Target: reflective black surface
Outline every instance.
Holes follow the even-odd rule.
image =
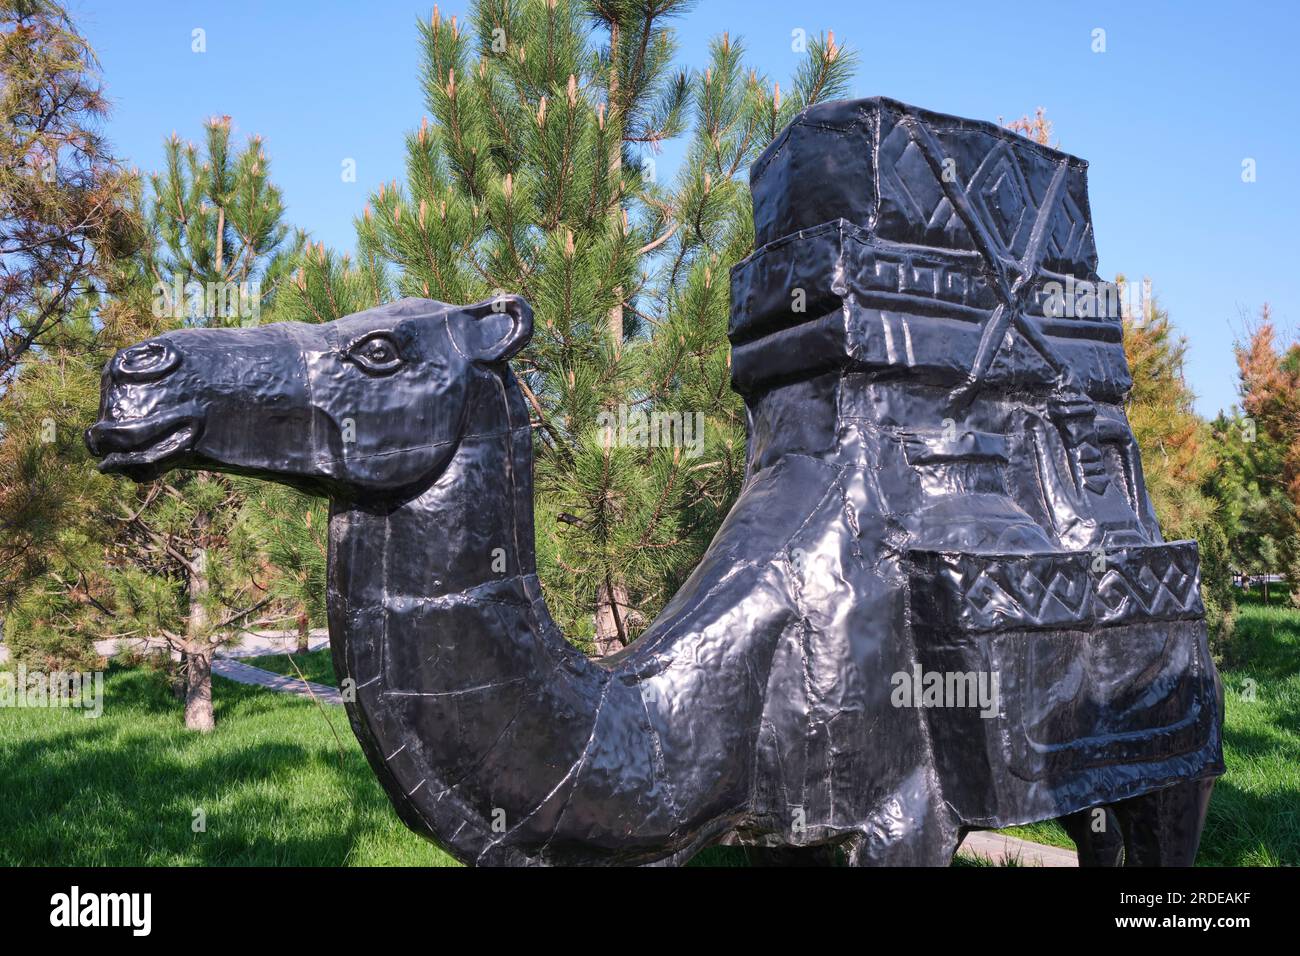
[[[1207,649],[1195,543],[1162,541],[1121,402],[1129,386],[1116,301],[1098,284],[1083,162],[999,128],[878,100],[824,104],[803,113],[752,169],[758,250],[732,272],[733,381],[750,408],[749,469],[744,490],[694,574],[638,642],[614,657],[590,661],[561,638],[542,600],[534,563],[530,419],[507,361],[531,336],[532,311],[516,296],[464,307],[411,298],[327,324],[174,332],[123,352],[106,369],[101,417],[86,439],[105,467],[144,480],[175,466],[228,470],[287,482],[331,496],[329,608],[336,672],[357,694],[347,711],[366,754],[403,820],[468,863],[678,863],[715,840],[822,851],[836,844],[851,864],[947,864],[966,830],[1063,817],[1086,863],[1187,864],[1193,860],[1213,777],[1222,772],[1218,679]]]

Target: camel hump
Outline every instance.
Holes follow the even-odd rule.
[[[784,624],[797,614],[797,602],[791,580],[812,547],[800,537],[809,519],[810,509],[842,513],[841,470],[813,457],[789,456],[751,478],[712,541],[700,563],[642,637],[627,651],[628,656],[653,656],[688,631],[694,631],[748,603],[764,607],[757,616]],[[765,630],[757,626],[748,632],[747,637]],[[790,495],[790,487],[799,487],[801,495]]]

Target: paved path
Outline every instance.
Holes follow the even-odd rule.
[[[267,655],[293,653],[297,651],[297,635],[295,631],[257,631],[244,634],[236,644],[227,644],[217,648],[216,658],[239,659]],[[165,648],[169,645],[163,640],[156,638],[147,639],[111,640],[96,642],[96,651],[109,658],[122,649],[142,651],[155,648]],[[314,651],[329,648],[328,630],[314,629],[309,632],[308,650]]]
[[[293,653],[297,652],[297,632],[256,632],[244,636],[238,645],[222,647],[217,651],[217,657],[236,659],[267,655]],[[310,651],[328,649],[330,645],[327,629],[314,629],[309,632],[308,647]]]
[[[229,645],[218,648],[213,664],[213,672],[229,680],[308,698],[313,694],[324,703],[342,705],[342,699],[337,689],[298,678],[281,675],[241,662],[241,660],[263,656],[297,652],[297,634],[293,631],[260,631],[245,634],[237,645]],[[110,658],[123,650],[143,651],[168,647],[163,639],[145,638],[126,640],[117,639],[95,642],[97,653]],[[328,631],[314,628],[309,634],[308,650],[315,651],[329,649]],[[0,643],[0,664],[8,660],[9,649]]]
[[[221,677],[241,683],[259,686],[271,690],[309,698],[313,695],[323,703],[341,706],[343,702],[339,691],[335,688],[303,680],[298,677],[281,675],[232,659],[215,659],[212,665],[213,672]]]
[[[244,634],[237,645],[228,645],[218,648],[216,657],[234,659],[297,652],[297,636],[295,631],[258,631]],[[113,639],[95,642],[96,653],[110,658],[122,650],[143,652],[152,649],[166,649],[168,645],[162,638],[141,638],[137,639]],[[314,629],[309,632],[309,650],[315,651],[329,648],[328,632],[324,629]],[[9,649],[0,643],[0,664],[8,660]]]
[[[1077,855],[1071,850],[1039,844],[991,831],[976,831],[967,835],[960,848],[959,854],[984,858],[998,864],[1011,861],[1025,867],[1078,867]]]

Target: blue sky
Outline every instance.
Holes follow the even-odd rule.
[[[704,0],[677,25],[683,65],[702,64],[709,38],[725,30],[744,39],[752,66],[783,82],[797,66],[790,33],[829,30],[861,54],[854,95],[887,95],[936,110],[985,119],[1012,118],[1045,105],[1062,148],[1090,160],[1090,192],[1103,276],[1147,277],[1179,329],[1191,339],[1187,374],[1203,415],[1236,401],[1233,340],[1266,300],[1284,334],[1294,334],[1300,321],[1300,131],[1297,127],[1300,62],[1293,50],[1300,14],[1292,3],[971,3],[967,2],[869,3],[862,0]],[[71,8],[101,58],[114,111],[107,130],[118,153],[144,170],[159,166],[162,139],[173,131],[198,140],[204,117],[229,113],[240,132],[263,134],[275,178],[285,191],[290,220],[330,246],[351,248],[353,219],[379,182],[403,177],[402,138],[423,116],[415,20],[429,16],[432,4],[382,0],[254,3],[247,0],[71,0]],[[206,31],[206,53],[191,52],[194,28]],[[342,162],[356,160],[357,182],[342,182]],[[444,14],[465,13],[469,0],[442,2]],[[670,147],[658,161],[663,175],[681,153]],[[1242,182],[1242,160],[1254,159],[1256,181]],[[1105,52],[1093,53],[1093,30],[1105,30]]]

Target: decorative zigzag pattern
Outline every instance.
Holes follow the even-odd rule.
[[[1194,555],[1186,566],[1171,558],[1161,571],[1159,563],[1142,563],[1135,574],[1123,574],[1114,569],[1107,569],[1097,589],[1098,601],[1105,609],[1102,613],[1102,619],[1126,617],[1136,614],[1155,618],[1181,614],[1191,610],[1201,610],[1198,582],[1199,569]]]
[[[1007,556],[914,552],[914,562],[934,575],[923,575],[925,585],[936,587],[938,601],[945,606],[937,623],[963,631],[1090,627],[1199,617],[1204,613],[1199,592],[1199,566],[1195,542],[1178,542],[1170,544],[1110,550],[1104,554],[1104,565],[1091,553],[1065,553],[1053,555]]]

